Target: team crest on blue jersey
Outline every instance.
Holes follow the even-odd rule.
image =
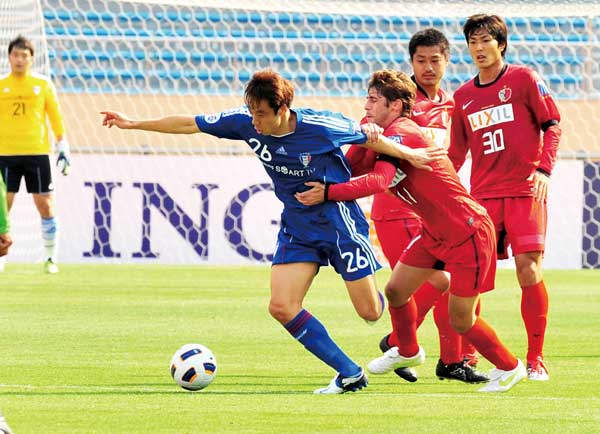
[[[512,89],[508,87],[504,86],[498,93],[498,96],[501,102],[505,102],[509,101],[512,95]]]
[[[311,153],[302,153],[299,155],[299,159],[305,168],[307,168],[310,163],[312,158],[310,154]]]
[[[538,81],[537,84],[538,90],[540,94],[540,95],[544,97],[549,95],[550,93],[550,92],[546,85],[543,81]]]
[[[214,114],[210,114],[205,116],[204,120],[209,124],[213,124],[217,122],[220,118],[221,117],[221,113],[218,113]]]

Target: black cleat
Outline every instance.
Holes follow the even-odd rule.
[[[471,384],[488,382],[489,378],[487,375],[477,371],[470,366],[464,361],[447,365],[440,359],[436,367],[436,374],[439,379],[456,380]]]
[[[398,376],[406,381],[411,382],[416,382],[418,378],[416,371],[410,368],[398,368],[393,371]],[[385,335],[381,340],[379,344],[380,350],[384,353],[391,348],[388,342],[389,335]]]

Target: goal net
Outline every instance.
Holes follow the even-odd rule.
[[[160,1],[40,0],[41,14],[36,2],[0,1],[0,44],[20,32],[37,40],[41,47],[36,62],[48,56],[50,73],[58,89],[73,153],[74,168],[70,177],[55,176],[59,217],[62,229],[61,260],[65,262],[110,262],[242,264],[270,261],[281,208],[273,196],[269,180],[246,144],[199,135],[179,136],[101,128],[99,111],[110,108],[140,119],[175,113],[212,113],[241,105],[244,86],[254,71],[270,67],[293,81],[297,95],[294,105],[336,110],[360,120],[369,75],[380,68],[396,68],[411,74],[407,42],[415,31],[432,26],[444,32],[451,43],[451,62],[442,86],[450,92],[476,74],[461,29],[466,17],[478,12],[497,13],[505,18],[509,27],[508,62],[530,66],[542,75],[561,108],[563,135],[557,169],[552,178],[546,268],[595,268],[599,266],[600,137],[595,132],[600,113],[600,7],[596,2],[544,1],[407,2],[376,0],[235,1],[229,2],[202,0]],[[36,246],[22,244],[26,236],[17,222],[13,260],[32,261],[40,256]],[[19,207],[33,206],[21,197]]]
[[[32,41],[36,55],[36,62],[31,69],[35,72],[50,76],[48,56],[48,51],[44,34],[44,24],[41,6],[37,0],[23,0],[17,1],[5,0],[0,2],[0,76],[4,76],[10,70],[8,61],[7,50],[9,42],[19,34],[26,35]],[[18,259],[41,259],[42,253],[42,240],[40,230],[40,219],[31,202],[22,207],[17,200],[11,214],[11,229],[19,240],[11,250],[11,257]]]

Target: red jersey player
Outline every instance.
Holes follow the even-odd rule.
[[[449,312],[452,326],[473,343],[479,352],[497,367],[491,372],[489,384],[479,390],[486,392],[500,392],[508,390],[527,376],[525,367],[499,340],[492,328],[475,313],[480,293],[493,289],[496,265],[495,235],[493,225],[485,209],[472,198],[461,184],[449,160],[445,159],[429,165],[433,171],[413,170],[399,160],[381,156],[375,163],[373,173],[341,184],[326,185],[323,189],[324,199],[348,200],[383,191],[389,186],[391,193],[410,205],[422,219],[422,228],[403,253],[394,268],[386,289],[393,329],[398,345],[393,346],[380,357],[371,361],[367,367],[373,374],[383,374],[397,368],[415,366],[424,363],[425,351],[418,345],[416,333],[417,307],[412,294],[426,281],[440,269],[450,272],[452,282],[449,299]],[[387,99],[390,106],[400,114],[382,132],[393,140],[412,148],[426,148],[433,144],[414,122],[406,117],[414,103],[416,88],[413,82],[402,72],[386,70],[374,73],[369,84],[369,96]],[[310,190],[295,195],[302,204],[311,205],[319,202],[318,195]],[[380,131],[372,129],[373,135]]]
[[[516,267],[517,278],[522,289],[521,312],[528,337],[527,367],[529,380],[543,381],[550,379],[543,360],[543,347],[548,309],[548,296],[542,276],[542,262],[547,220],[546,200],[549,177],[554,166],[561,133],[559,125],[560,114],[546,86],[537,73],[525,67],[505,64],[504,57],[507,47],[507,26],[500,16],[480,14],[472,16],[465,22],[463,30],[472,57],[479,70],[478,75],[458,89],[455,95],[456,109],[453,115],[449,156],[457,171],[461,166],[469,149],[472,157],[471,193],[487,210],[495,224],[500,259],[508,258],[506,248],[511,245]]]
[[[412,78],[417,87],[415,102],[410,116],[437,145],[445,147],[451,115],[454,107],[454,99],[441,88],[441,82],[448,64],[450,52],[449,42],[442,32],[431,28],[414,33],[409,43],[409,53],[414,74]],[[478,363],[475,351],[450,325],[448,314],[448,295],[449,279],[446,272],[438,271],[418,289],[414,296],[418,311],[417,318],[417,326],[421,324],[429,311],[435,304],[434,319],[439,332],[440,352],[440,359],[436,367],[436,375],[441,379],[456,379],[467,382],[480,382],[488,379],[470,368]],[[421,226],[421,218],[403,201],[385,192],[374,194],[371,216],[377,235],[385,255],[392,269],[412,239],[419,233]],[[372,168],[376,153],[359,146],[352,146],[346,155],[352,167],[353,177],[368,173]],[[373,122],[385,128],[391,120],[390,115],[389,104],[374,104],[369,97],[365,106],[366,114],[365,121]],[[400,368],[395,371],[397,375],[408,381],[417,381],[416,373],[410,368]],[[382,339],[379,346],[383,352],[397,344],[394,334],[389,334]],[[463,363],[464,359],[468,359],[468,366]]]

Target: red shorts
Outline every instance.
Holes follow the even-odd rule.
[[[511,245],[512,255],[529,252],[543,252],[545,248],[545,243],[547,223],[547,202],[536,201],[533,197],[509,197],[505,198],[482,199],[479,201],[487,210],[495,226],[498,245],[497,252],[499,259],[505,259],[509,257],[507,249]]]
[[[409,219],[387,220],[374,220],[374,224],[378,239],[384,254],[389,263],[392,270],[395,265],[410,242],[421,232],[422,224],[420,219],[408,218]]]
[[[469,297],[494,289],[497,256],[496,255],[496,242],[493,224],[489,218],[483,218],[481,224],[471,236],[459,245],[451,246],[446,245],[434,239],[425,231],[406,249],[400,260],[404,264],[414,267],[423,268],[442,269],[450,273],[451,277],[450,293],[458,296]]]

